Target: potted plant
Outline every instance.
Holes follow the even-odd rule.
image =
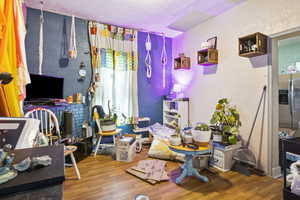
[[[171,135],[170,139],[169,140],[170,144],[176,146],[178,146],[182,144],[181,134],[181,130],[177,122],[173,122],[173,124],[171,125],[173,125],[175,130],[175,134]]]
[[[197,125],[196,126],[192,131],[193,139],[196,144],[201,145],[207,145],[209,142],[211,138],[211,133],[210,128],[207,124],[203,123]]]
[[[216,110],[214,112],[210,121],[214,128],[214,138],[218,136],[218,133],[221,137],[222,135],[222,140],[224,143],[235,144],[237,141],[237,137],[239,133],[239,128],[241,125],[240,116],[236,106],[231,106],[228,100],[229,99],[224,98],[219,100],[216,106]]]

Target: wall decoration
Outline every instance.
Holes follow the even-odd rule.
[[[210,38],[207,40],[208,44],[208,48],[216,49],[217,45],[217,37],[216,36],[211,38]]]
[[[148,32],[147,38],[145,43],[146,51],[147,51],[145,59],[146,71],[147,75],[145,76],[149,79],[150,79],[152,75],[151,59],[150,53],[151,51],[151,40],[150,35]]]
[[[86,67],[84,63],[85,62],[81,62],[80,64],[80,68],[78,72],[79,76],[78,81],[84,81],[86,77],[87,72],[86,71],[85,67]]]
[[[243,57],[249,57],[247,58],[263,55],[267,53],[267,36],[262,34],[262,33],[257,32],[259,33],[256,33],[239,38],[239,55]]]
[[[73,59],[77,58],[77,54],[76,37],[76,33],[75,22],[75,18],[76,17],[72,16],[72,20],[71,24],[70,35],[69,52],[69,58]]]
[[[205,42],[202,42],[200,48],[201,50],[208,49],[209,48],[209,44],[206,40]]]
[[[43,56],[43,28],[44,19],[43,12],[43,1],[41,1],[40,4],[41,4],[40,15],[40,22],[39,39],[39,57],[38,72],[41,76],[42,72]]]
[[[197,61],[199,65],[205,65],[205,66],[218,64],[218,51],[217,49],[210,48],[206,49],[205,49],[198,51],[197,55],[198,53]]]
[[[61,49],[61,56],[59,60],[59,63],[60,67],[67,67],[69,63],[69,59],[67,49],[68,48],[67,41],[66,22],[66,17],[64,17],[63,22],[63,29],[62,40],[63,38]]]
[[[174,68],[175,70],[180,69],[190,69],[191,64],[190,59],[190,57],[187,57],[183,54],[185,53],[182,53],[178,55],[180,56],[174,59]]]
[[[163,70],[163,88],[167,87],[166,86],[166,71],[167,59],[166,44],[165,37],[164,33],[162,37],[163,43],[162,51],[161,55],[161,59]]]

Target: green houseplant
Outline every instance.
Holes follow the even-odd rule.
[[[234,144],[237,142],[237,137],[239,133],[239,129],[242,124],[241,124],[239,112],[235,106],[230,105],[230,104],[227,98],[224,98],[219,100],[217,104],[214,112],[210,121],[210,122],[213,126],[217,127],[219,131],[223,138],[223,142],[225,143]]]
[[[192,128],[192,133],[194,141],[195,142],[200,145],[207,145],[209,142],[211,138],[211,133],[210,128],[207,124],[203,123],[199,124],[197,124],[193,130]]]

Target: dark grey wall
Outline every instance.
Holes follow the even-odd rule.
[[[71,17],[56,14],[48,12],[44,12],[44,41],[43,74],[51,76],[64,77],[64,97],[71,95],[75,93],[79,92],[85,95],[91,78],[91,71],[90,54],[85,52],[89,52],[87,21],[76,18],[76,30],[77,48],[78,54],[76,59],[70,59],[68,67],[59,67],[59,61],[61,57],[61,50],[63,42],[63,24],[64,18],[66,18],[67,36],[68,34],[67,41],[69,44],[69,38],[71,21]],[[38,57],[39,35],[39,21],[40,11],[35,9],[27,8],[27,28],[26,45],[28,68],[30,73],[38,73],[38,63],[39,55]],[[77,81],[79,67],[81,62],[84,62],[86,66],[87,74],[85,81],[81,82]]]
[[[67,20],[67,33],[69,39],[69,33],[71,21],[71,17],[45,12],[44,15],[45,20],[44,25],[44,56],[43,71],[45,75],[65,77],[64,96],[65,97],[72,94],[78,92],[85,94],[89,84],[91,74],[90,61],[91,61],[89,53],[85,55],[85,52],[89,52],[87,21],[80,19],[76,19],[76,33],[78,56],[76,60],[70,60],[69,66],[65,68],[59,67],[59,60],[61,56],[60,50],[61,50],[63,38],[62,35],[64,16]],[[151,117],[151,124],[158,122],[162,123],[162,108],[163,95],[167,94],[171,85],[172,50],[172,40],[169,38],[166,39],[166,46],[168,57],[167,71],[166,75],[167,79],[167,88],[162,88],[162,68],[160,59],[162,47],[162,38],[163,37],[151,34],[152,49],[151,53],[152,59],[152,78],[147,81],[144,60],[146,55],[145,42],[147,34],[139,31],[138,38],[139,68],[138,73],[138,85],[139,107],[139,113],[140,117]],[[30,73],[38,73],[38,58],[39,30],[39,19],[40,11],[35,9],[28,8],[27,13],[27,30],[28,32],[26,40],[28,66]],[[83,60],[87,67],[87,79],[83,82],[77,82],[79,65]]]

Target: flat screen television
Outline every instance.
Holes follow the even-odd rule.
[[[39,99],[62,99],[63,97],[63,92],[64,78],[47,76],[43,75],[31,74],[30,73],[31,83],[26,86],[26,101],[31,101]]]

